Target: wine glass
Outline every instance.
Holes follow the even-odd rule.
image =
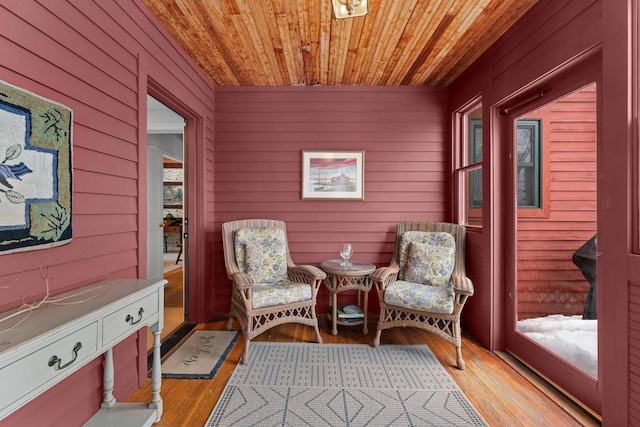
[[[340,254],[343,259],[343,260],[340,265],[346,267],[351,265],[349,261],[349,259],[352,255],[352,247],[350,243],[344,243],[342,247]]]

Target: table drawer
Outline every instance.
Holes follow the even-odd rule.
[[[151,317],[157,318],[158,310],[158,294],[154,293],[138,300],[104,318],[103,327],[103,345],[106,345],[121,336],[128,336],[142,325],[149,325],[148,319]]]
[[[0,409],[8,406],[60,376],[71,372],[84,365],[86,360],[96,356],[97,348],[97,339],[98,327],[96,321],[61,338],[6,366],[0,368]]]

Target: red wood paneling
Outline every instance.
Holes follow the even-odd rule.
[[[153,81],[155,91],[163,91],[165,98],[181,108],[181,113],[194,121],[197,134],[191,141],[191,150],[201,149],[202,155],[190,165],[192,175],[213,175],[213,150],[204,150],[204,143],[213,145],[213,88],[139,0],[109,0],[97,2],[82,0],[47,2],[25,0],[0,4],[0,50],[3,56],[0,66],[0,79],[71,107],[74,114],[73,143],[74,188],[73,207],[73,241],[68,245],[43,250],[0,255],[0,312],[44,297],[46,293],[55,294],[107,278],[118,277],[143,277],[147,271],[140,265],[146,263],[146,105],[147,80]],[[99,407],[102,383],[101,362],[97,360],[52,390],[3,421],[3,425],[78,425]],[[144,363],[139,362],[146,354],[139,355],[137,340],[132,338],[121,344],[115,353],[117,397],[125,398],[138,388],[139,379],[146,376]],[[213,217],[213,183],[193,179],[194,199],[202,203],[200,210],[193,215],[195,225],[204,217]],[[189,272],[193,282],[193,294],[206,300],[203,279],[206,263],[199,263]]]
[[[291,252],[295,263],[317,265],[325,259],[337,258],[341,243],[348,241],[353,245],[355,259],[385,266],[390,262],[393,249],[395,223],[403,221],[448,220],[448,130],[446,114],[448,94],[446,89],[403,87],[395,88],[365,87],[293,87],[289,88],[223,88],[216,90],[216,152],[215,165],[216,231],[224,221],[245,218],[272,218],[286,221]],[[361,150],[365,152],[364,201],[327,200],[301,200],[302,150]],[[225,274],[219,230],[215,235],[217,251],[213,255],[217,273],[210,279],[216,288],[216,312],[226,312],[229,306],[231,285]],[[322,312],[328,304],[322,289],[318,310]],[[373,311],[378,306],[374,296]]]
[[[630,348],[629,361],[631,368],[629,374],[629,392],[630,396],[629,413],[629,425],[640,425],[640,283],[632,282],[629,285],[629,302],[630,306],[629,313],[629,344]]]

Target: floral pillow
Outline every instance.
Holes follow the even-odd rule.
[[[452,241],[447,241],[442,245],[434,245],[427,243],[415,242],[411,242],[409,246],[404,275],[404,280],[411,282],[437,286],[449,286],[451,277],[455,264],[455,240],[449,235]]]
[[[286,242],[284,230],[275,228],[258,228],[254,229],[242,229],[237,231],[235,241],[235,253],[238,266],[241,270],[249,274],[255,283],[275,283],[283,281],[287,278],[287,267]]]

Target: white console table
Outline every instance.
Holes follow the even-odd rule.
[[[104,396],[101,408],[85,425],[90,426],[149,426],[159,421],[162,415],[160,345],[160,334],[163,326],[164,292],[165,280],[112,279],[100,282],[49,298],[46,303],[37,308],[17,315],[0,323],[0,421],[100,355],[104,353]],[[112,347],[141,328],[149,326],[154,336],[151,403],[147,404],[129,403],[116,403],[113,393],[114,371]],[[19,311],[0,313],[0,321]]]

